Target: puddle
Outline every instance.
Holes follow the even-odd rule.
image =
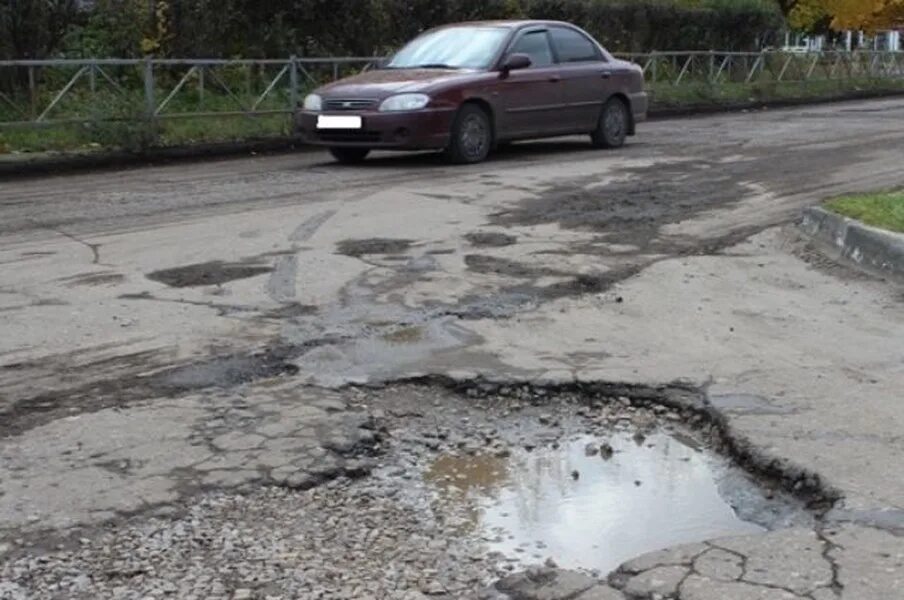
[[[665,433],[654,433],[642,440],[622,431],[605,438],[583,435],[554,449],[518,450],[507,457],[489,454],[440,456],[431,466],[424,477],[438,489],[440,498],[463,510],[469,531],[482,539],[491,551],[497,551],[523,565],[538,564],[551,557],[564,568],[596,570],[605,575],[626,561],[653,550],[725,536],[763,532],[764,526],[742,520],[725,497],[742,498],[749,502],[764,502],[762,491],[751,481],[743,480],[727,461]],[[734,489],[726,493],[726,481]]]

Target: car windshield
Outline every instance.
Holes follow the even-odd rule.
[[[508,32],[505,28],[464,26],[439,29],[420,36],[401,49],[385,67],[390,69],[421,68],[479,69],[488,67],[498,51]]]

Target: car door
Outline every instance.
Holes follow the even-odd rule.
[[[529,68],[515,70],[501,74],[496,91],[499,97],[502,114],[497,117],[497,134],[499,139],[509,139],[533,137],[553,134],[567,129],[568,125],[562,118],[561,111],[563,100],[561,76],[552,51],[546,28],[535,28],[520,32],[511,43],[502,60],[511,54],[520,53],[530,56],[532,64]]]
[[[578,30],[562,26],[551,26],[549,32],[555,54],[559,63],[562,80],[563,105],[563,116],[570,130],[576,132],[589,132],[595,128],[604,102],[613,92],[613,75],[611,68],[595,42]]]

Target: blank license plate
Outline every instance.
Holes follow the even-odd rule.
[[[362,129],[362,118],[359,116],[340,116],[318,115],[317,129]]]

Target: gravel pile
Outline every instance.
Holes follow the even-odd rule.
[[[428,510],[420,510],[383,481],[372,483],[341,479],[304,493],[271,487],[248,494],[210,494],[189,508],[188,513],[174,520],[154,518],[98,535],[75,550],[19,558],[0,566],[0,598],[22,600],[37,598],[118,599],[178,598],[183,600],[324,598],[337,599],[414,599],[426,596],[461,598],[492,583],[502,572],[473,542],[454,534],[460,522],[437,523]]]

